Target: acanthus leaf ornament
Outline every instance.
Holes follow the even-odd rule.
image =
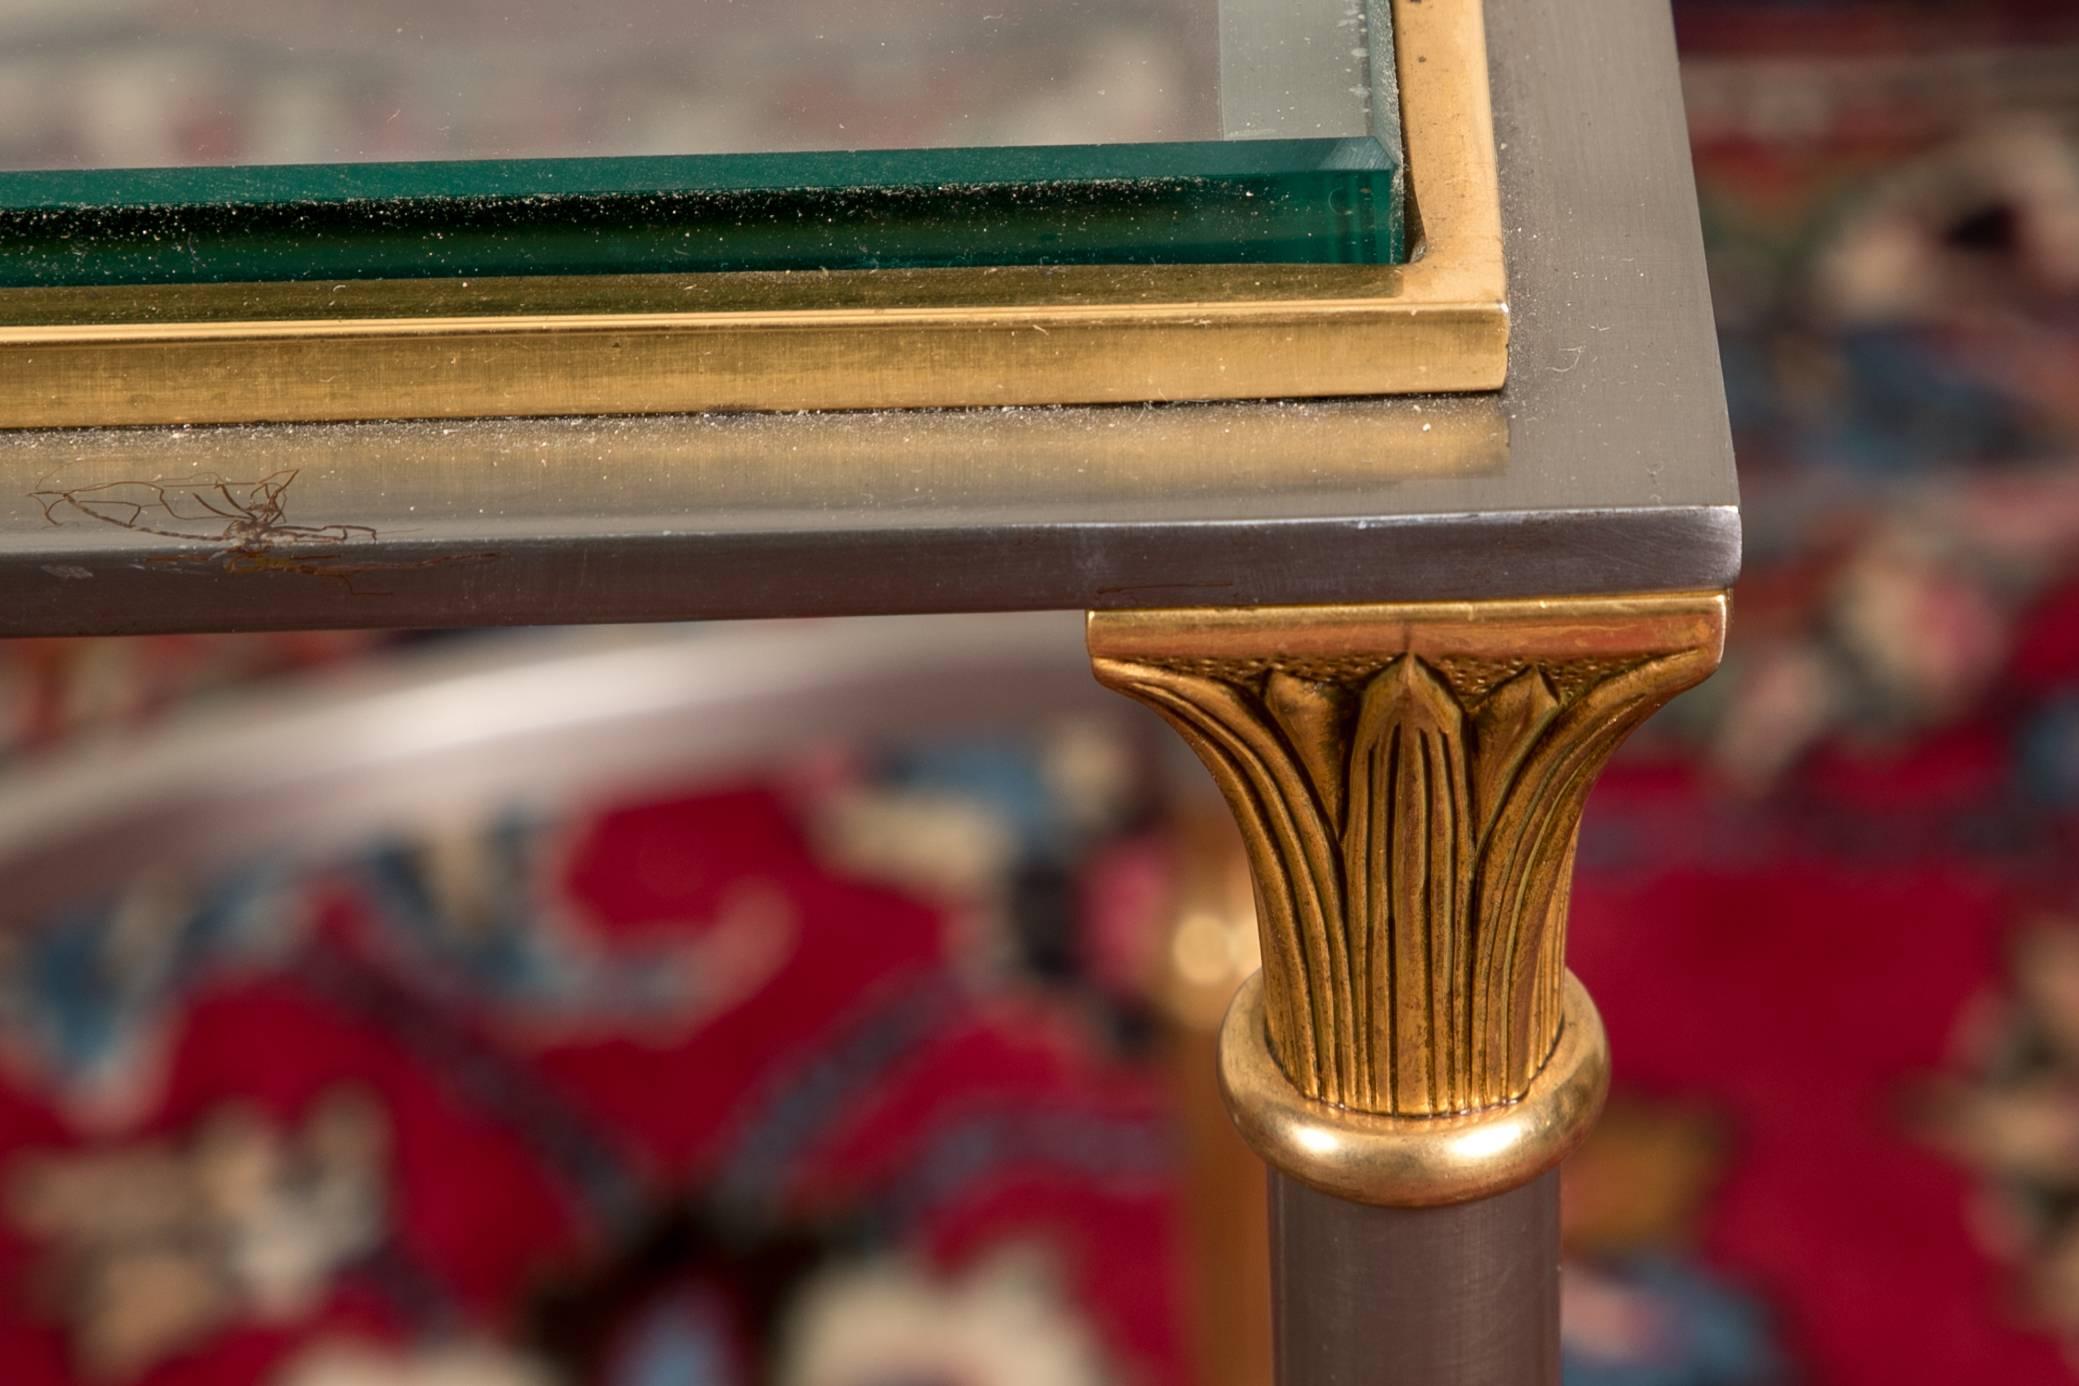
[[[1240,823],[1256,887],[1263,956],[1262,1004],[1271,1052],[1300,1095],[1321,1103],[1384,1116],[1439,1116],[1495,1108],[1523,1097],[1559,1041],[1565,988],[1564,933],[1578,824],[1593,779],[1621,740],[1665,701],[1709,675],[1721,654],[1726,598],[1720,593],[1534,601],[1093,613],[1089,641],[1099,680],[1154,707],[1180,731],[1211,771]]]

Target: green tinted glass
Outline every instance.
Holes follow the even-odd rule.
[[[594,0],[87,0],[15,0],[0,10],[0,285],[49,285],[1016,264],[1392,262],[1403,253],[1397,125],[1386,0]]]

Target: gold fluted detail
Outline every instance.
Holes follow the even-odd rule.
[[[1474,1111],[1521,1099],[1558,1041],[1564,1000],[1564,930],[1579,818],[1596,774],[1623,737],[1671,697],[1707,677],[1720,658],[1727,602],[1722,593],[1531,601],[1093,613],[1088,640],[1099,680],[1156,708],[1183,734],[1213,774],[1241,825],[1255,882],[1264,964],[1263,1008],[1272,1053],[1304,1097],[1365,1112],[1416,1117]]]

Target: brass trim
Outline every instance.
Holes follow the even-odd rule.
[[[1728,599],[1721,592],[1537,600],[1099,612],[1088,617],[1088,642],[1097,679],[1161,712],[1206,764],[1241,828],[1255,886],[1270,1042],[1292,1085],[1311,1100],[1382,1115],[1445,1116],[1518,1101],[1533,1084],[1556,1040],[1561,1017],[1564,935],[1578,823],[1596,773],[1626,735],[1672,696],[1704,679],[1720,660]]]
[[[1416,258],[1398,267],[1035,268],[731,275],[0,291],[0,427],[747,410],[842,409],[1400,394],[1496,390],[1506,378],[1508,315],[1481,0],[1393,0],[1410,200],[1421,233]]]
[[[1396,1207],[1433,1207],[1490,1197],[1528,1183],[1561,1162],[1589,1133],[1603,1108],[1610,1076],[1610,1054],[1604,1026],[1584,987],[1568,973],[1562,994],[1562,1021],[1554,1051],[1521,1099],[1507,1105],[1455,1116],[1395,1117],[1354,1112],[1307,1099],[1292,1085],[1271,1054],[1263,1014],[1262,977],[1258,973],[1240,988],[1221,1028],[1218,1053],[1221,1088],[1231,1116],[1245,1141],[1271,1166],[1329,1195],[1359,1203]]]

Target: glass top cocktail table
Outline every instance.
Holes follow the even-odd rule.
[[[541,623],[1084,608],[1097,676],[1162,713],[1204,759],[1235,811],[1254,874],[1265,972],[1238,996],[1220,1046],[1229,1109],[1271,1176],[1281,1382],[1556,1383],[1556,1161],[1595,1117],[1610,1059],[1592,1005],[1562,963],[1574,835],[1595,770],[1633,725],[1716,664],[1741,541],[1735,481],[1664,0],[1392,0],[1392,4],[748,3],[572,11],[514,3],[383,6],[100,0],[1,35],[0,634]],[[86,43],[132,46],[104,81],[66,56]]]

